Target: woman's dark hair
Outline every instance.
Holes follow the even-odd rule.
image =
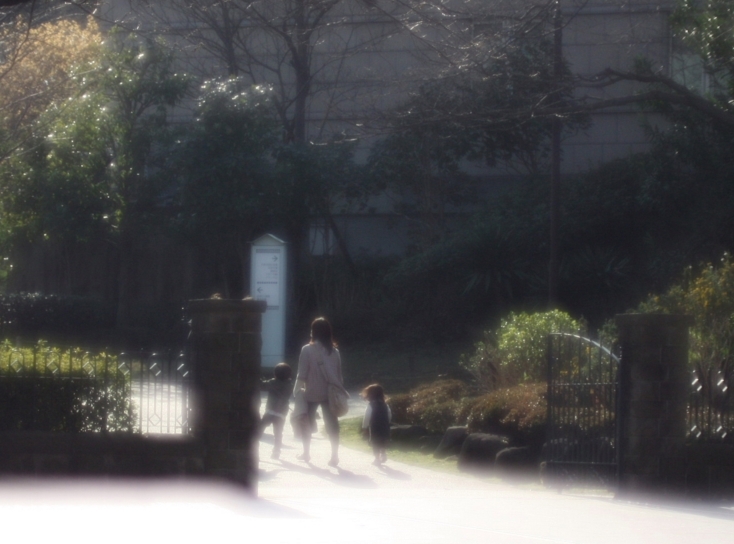
[[[331,326],[327,319],[323,317],[319,317],[314,320],[311,325],[311,341],[319,341],[327,350],[330,355],[335,345],[332,336],[332,331]]]
[[[278,364],[274,367],[274,375],[276,379],[282,381],[286,381],[291,378],[292,372],[291,367],[286,363],[283,362]]]
[[[377,384],[372,384],[364,388],[360,395],[365,399],[369,401],[380,400],[385,401],[384,389],[381,385]]]

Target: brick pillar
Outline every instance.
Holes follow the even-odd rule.
[[[261,319],[266,307],[265,302],[250,299],[240,300],[207,299],[190,301],[191,329],[189,344],[194,365],[195,383],[192,430],[195,437],[202,441],[206,449],[204,467],[207,474],[242,484],[256,493],[257,455],[257,439],[255,435],[259,419],[259,393],[261,337]]]
[[[621,392],[618,419],[620,443],[620,492],[653,491],[668,487],[673,479],[669,468],[674,466],[673,457],[680,453],[685,439],[686,411],[689,376],[687,371],[688,355],[688,329],[692,322],[691,316],[654,314],[624,314],[616,317],[622,351],[620,388]]]

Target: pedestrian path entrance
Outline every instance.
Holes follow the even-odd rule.
[[[619,359],[613,352],[596,341],[573,334],[558,333],[549,335],[547,344],[548,402],[547,438],[544,452],[545,464],[545,477],[559,485],[586,485],[615,487],[618,479],[618,451]]]

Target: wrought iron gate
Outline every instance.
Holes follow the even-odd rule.
[[[618,437],[617,414],[619,403],[619,358],[610,350],[590,339],[567,333],[549,334],[547,351],[548,392],[547,396],[548,414],[547,432],[543,455],[545,463],[544,480],[562,485],[592,485],[615,486],[618,478]]]

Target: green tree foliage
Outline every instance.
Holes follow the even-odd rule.
[[[341,234],[341,229],[333,217],[336,213],[348,209],[353,205],[358,207],[364,199],[361,168],[353,161],[357,141],[339,136],[323,144],[293,142],[280,145],[275,150],[276,166],[277,202],[274,217],[278,224],[284,226],[290,243],[295,247],[306,247],[308,242],[317,242],[314,238],[307,240],[309,230],[313,228],[317,236],[329,233],[327,241],[333,246],[323,255],[314,255],[314,248],[309,248],[308,261],[301,260],[301,255],[294,251],[290,260],[296,282],[296,303],[305,315],[343,309],[348,300],[339,300],[335,287],[338,282],[338,267],[332,267],[328,254],[339,253],[351,278],[356,280],[357,272],[354,261]]]
[[[35,338],[61,334],[67,337],[75,337],[85,334],[93,335],[101,330],[113,328],[114,322],[114,314],[109,306],[97,299],[76,296],[48,295],[37,293],[13,293],[0,296],[0,322],[2,326],[2,333],[7,337]]]
[[[731,164],[726,158],[727,141],[714,136],[713,128],[699,120],[696,128],[673,127],[668,133],[657,134],[651,151],[611,162],[582,175],[565,179],[562,188],[563,215],[560,301],[573,315],[582,315],[594,326],[600,326],[609,316],[635,306],[651,292],[661,292],[668,288],[686,266],[711,259],[734,248],[731,208],[734,204]],[[547,184],[531,178],[497,198],[445,240],[396,264],[385,277],[391,292],[399,292],[415,316],[443,316],[455,309],[451,323],[469,322],[482,316],[497,317],[516,307],[535,308],[542,306],[547,260]],[[710,135],[705,138],[691,137],[692,131]],[[434,293],[432,297],[421,296],[426,292]]]
[[[64,99],[68,95],[70,84],[69,78],[71,68],[96,54],[103,38],[95,21],[91,18],[81,21],[51,19],[44,22],[35,21],[30,14],[23,16],[9,17],[7,22],[0,20],[0,37],[2,57],[0,64],[0,145],[3,159],[25,141],[34,122],[54,100]]]
[[[353,160],[355,141],[337,139],[323,144],[278,142],[279,127],[271,89],[265,86],[247,86],[241,77],[207,81],[201,88],[193,124],[172,160],[171,169],[179,172],[181,191],[177,196],[180,209],[176,225],[178,232],[195,245],[206,250],[221,269],[220,289],[225,296],[237,296],[247,292],[249,268],[249,242],[268,229],[287,230],[291,243],[298,245],[308,230],[309,221],[314,218],[339,236],[332,214],[337,204],[346,205],[361,197],[358,172]],[[304,285],[303,298],[313,293],[323,309],[321,282],[311,274],[309,285]]]
[[[185,76],[174,71],[172,53],[160,43],[143,41],[113,32],[96,58],[75,68],[70,75],[75,92],[65,100],[55,102],[49,109],[50,123],[41,122],[33,144],[25,147],[13,159],[0,180],[0,190],[6,219],[11,230],[32,240],[60,242],[101,236],[117,245],[120,256],[119,265],[118,322],[122,324],[128,320],[130,269],[135,244],[145,239],[149,228],[160,216],[161,196],[169,181],[158,168],[168,133],[168,111],[183,98],[189,82]]]
[[[725,254],[717,264],[707,264],[698,270],[688,266],[683,280],[661,295],[654,295],[650,297],[637,308],[642,312],[659,312],[691,315],[694,319],[694,325],[691,330],[691,353],[690,362],[693,368],[724,368],[734,371],[734,261],[729,254]]]
[[[554,310],[549,312],[529,313],[510,313],[506,319],[502,319],[499,327],[495,330],[485,331],[481,340],[475,344],[473,353],[462,355],[461,365],[473,375],[482,389],[488,390],[528,383],[543,382],[546,377],[546,359],[547,337],[550,333],[560,332],[577,333],[586,328],[583,323],[572,318],[564,312]]]
[[[726,419],[734,407],[734,321],[734,261],[729,254],[725,254],[718,263],[705,265],[699,268],[687,267],[683,280],[673,286],[664,294],[651,296],[637,308],[637,312],[656,312],[691,315],[694,323],[689,332],[689,365],[692,385],[696,394],[691,403],[709,415],[697,419],[698,430],[691,429],[692,434],[703,433],[711,437],[724,438],[729,427]]]
[[[710,97],[725,108],[732,108],[729,100],[734,94],[734,6],[728,0],[681,0],[671,19],[676,35],[692,50],[701,56],[705,64],[705,70],[720,86],[715,85]]]
[[[553,72],[552,44],[539,31],[536,35],[506,36],[502,54],[483,62],[480,72],[469,72],[427,83],[412,97],[388,116],[389,135],[373,147],[369,160],[372,177],[377,187],[397,196],[396,211],[414,218],[423,226],[423,247],[442,238],[446,230],[445,216],[457,206],[476,202],[478,178],[465,174],[463,162],[474,160],[493,167],[499,167],[511,174],[537,175],[547,172],[552,122],[549,118],[533,115],[536,107],[552,99],[564,103],[571,101],[570,73],[566,68],[560,82]],[[566,132],[571,133],[586,125],[587,119],[582,115],[568,117],[565,124]]]
[[[626,263],[617,280],[628,284],[627,308],[651,292],[663,292],[677,279],[684,268],[715,259],[723,253],[734,249],[734,221],[730,212],[734,202],[733,170],[730,154],[734,139],[734,111],[731,106],[734,95],[734,12],[730,2],[714,0],[699,2],[682,0],[671,19],[674,34],[702,63],[706,81],[703,95],[653,71],[647,63],[639,62],[637,69],[638,80],[650,83],[651,99],[645,104],[664,114],[671,123],[663,128],[648,126],[651,145],[650,152],[601,168],[598,172],[614,175],[617,187],[607,183],[609,175],[602,176],[601,182],[580,190],[596,194],[597,206],[582,205],[583,214],[576,214],[569,205],[571,221],[579,220],[569,228],[583,235],[582,224],[589,225],[588,234],[597,238],[602,230],[595,228],[608,219],[607,236],[599,238],[602,248],[614,255],[618,263]],[[593,203],[586,194],[576,192],[573,203]]]
[[[275,151],[279,187],[277,193],[282,202],[280,209],[281,218],[286,225],[303,227],[305,218],[312,217],[319,218],[334,227],[332,220],[332,213],[362,201],[365,193],[360,182],[362,175],[360,169],[354,162],[354,153],[358,141],[338,135],[325,144],[299,143],[280,145]]]
[[[734,140],[732,107],[732,30],[734,26],[731,2],[713,0],[704,2],[683,2],[672,19],[676,36],[703,59],[709,82],[707,94],[701,95],[654,71],[642,61],[634,74],[613,73],[614,80],[630,79],[650,84],[649,92],[631,98],[664,113],[671,122],[663,129],[648,126],[651,151],[607,164],[579,176],[565,178],[562,188],[560,302],[576,315],[582,315],[598,326],[609,316],[635,305],[650,292],[665,291],[685,267],[734,250],[734,191],[732,162],[729,158]],[[545,262],[547,258],[547,192],[544,184],[530,181],[502,196],[440,242],[399,263],[387,276],[416,308],[433,305],[425,314],[446,316],[440,309],[459,307],[465,316],[490,315],[497,317],[516,305],[536,308],[545,286]],[[433,161],[433,174],[446,180],[457,167],[457,157],[481,157],[481,149],[497,152],[484,157],[490,164],[525,163],[523,149],[542,159],[547,153],[547,126],[541,114],[529,124],[499,115],[507,110],[522,115],[524,105],[552,91],[547,48],[536,55],[512,57],[513,45],[533,43],[530,39],[516,42],[488,68],[500,67],[492,80],[453,87],[444,80],[410,102],[393,121],[396,141],[411,142],[405,135],[415,138]],[[393,173],[397,181],[424,170],[397,143],[375,158],[375,164],[396,165]],[[482,130],[497,136],[497,141],[475,138]],[[475,98],[488,88],[486,103]],[[516,70],[502,68],[514,59]],[[435,293],[428,301],[419,291]],[[567,98],[568,112],[576,108]]]
[[[224,296],[242,296],[249,268],[249,243],[272,222],[273,213],[278,206],[278,196],[271,154],[277,138],[276,125],[271,104],[270,90],[266,87],[247,87],[240,79],[209,80],[201,86],[193,122],[171,160],[170,171],[177,171],[182,184],[176,195],[178,211],[174,227],[187,243],[204,250],[217,266],[222,268],[220,290]],[[238,271],[234,279],[228,272],[233,269]]]
[[[434,335],[441,338],[464,337],[468,323],[487,320],[488,315],[497,318],[518,306],[533,307],[543,295],[545,273],[547,266],[547,184],[542,180],[532,178],[522,181],[490,201],[478,212],[440,242],[397,263],[384,277],[388,292],[401,297],[412,319],[416,319]]]
[[[167,110],[182,98],[187,85],[185,77],[173,71],[171,55],[159,44],[138,42],[132,38],[112,35],[94,61],[78,66],[72,73],[75,90],[73,95],[52,105],[48,114],[53,117],[52,125],[40,124],[43,132],[36,134],[35,144],[17,155],[2,180],[3,200],[13,228],[24,231],[30,238],[63,239],[69,237],[82,238],[99,229],[111,235],[120,235],[141,226],[156,204],[162,188],[160,178],[155,176],[155,151],[161,144],[165,130]]]

